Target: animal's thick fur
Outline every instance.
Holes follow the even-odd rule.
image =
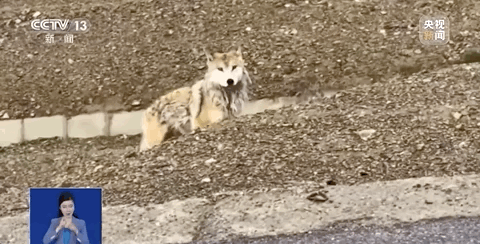
[[[236,51],[232,51],[227,53],[216,53],[212,56],[206,52],[208,69],[203,80],[196,82],[193,86],[180,88],[160,97],[146,110],[143,116],[142,126],[143,134],[140,148],[141,152],[160,144],[171,136],[177,136],[183,134],[191,133],[200,128],[206,128],[211,125],[219,122],[232,116],[237,116],[242,110],[245,102],[248,101],[248,85],[252,83],[248,73],[245,68],[243,59],[240,48]]]

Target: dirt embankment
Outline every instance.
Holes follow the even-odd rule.
[[[169,200],[196,197],[214,198],[213,194],[220,191],[253,190],[259,187],[281,187],[288,181],[301,181],[328,182],[332,184],[350,184],[426,176],[438,176],[474,173],[480,173],[478,166],[479,160],[480,115],[478,110],[479,86],[478,78],[479,64],[455,66],[429,73],[414,75],[407,79],[399,77],[388,82],[355,88],[340,92],[335,97],[313,99],[308,103],[258,114],[245,116],[223,123],[222,128],[185,136],[168,142],[152,150],[139,154],[135,150],[139,143],[140,136],[106,138],[72,139],[67,142],[53,139],[35,141],[0,149],[0,176],[4,181],[2,190],[5,194],[2,201],[1,215],[18,211],[24,211],[18,203],[24,203],[26,198],[26,187],[82,186],[101,187],[105,188],[104,203],[113,205],[131,203],[143,206],[149,203],[161,203]]]
[[[101,110],[133,110],[145,108],[152,100],[169,90],[192,83],[202,77],[206,60],[201,50],[205,46],[212,51],[223,51],[241,44],[249,68],[258,83],[252,94],[257,97],[287,96],[328,87],[339,88],[385,81],[399,73],[407,75],[423,69],[431,69],[444,63],[446,58],[457,59],[465,48],[478,45],[478,34],[475,29],[480,23],[476,15],[480,10],[480,6],[474,0],[456,1],[389,1],[379,0],[357,1],[259,1],[249,0],[220,2],[214,1],[112,1],[67,3],[49,0],[23,1],[3,1],[0,5],[0,56],[4,58],[0,62],[0,118],[15,118],[61,114],[70,115]],[[45,45],[44,35],[28,32],[27,28],[34,15],[38,18],[87,18],[93,26],[90,32],[75,36],[74,44]],[[425,46],[420,43],[418,35],[418,22],[421,15],[444,13],[450,20],[452,42],[444,46]]]

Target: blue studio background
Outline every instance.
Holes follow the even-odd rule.
[[[59,196],[62,191],[68,191],[73,194],[75,205],[75,209],[74,213],[81,219],[85,221],[87,230],[88,238],[91,244],[101,244],[101,222],[102,218],[101,214],[102,210],[102,192],[100,188],[30,188],[30,244],[43,244],[43,238],[48,229],[53,218],[57,218],[59,209],[58,206],[58,200]]]

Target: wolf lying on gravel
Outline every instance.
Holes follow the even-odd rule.
[[[248,101],[248,85],[253,83],[245,67],[243,58],[240,47],[238,50],[225,53],[214,53],[213,56],[206,52],[208,69],[203,80],[198,81],[192,87],[183,87],[175,90],[159,98],[144,112],[142,124],[143,135],[140,147],[140,151],[147,150],[161,143],[170,137],[194,132],[198,128],[202,129],[219,122],[232,116],[238,115],[242,110],[245,102]]]

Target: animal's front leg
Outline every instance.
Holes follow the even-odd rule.
[[[189,109],[190,107],[190,114],[191,118],[190,119],[191,129],[191,133],[195,133],[195,129],[196,131],[200,126],[200,125],[197,120],[200,114],[202,105],[203,105],[203,97],[201,87],[201,82],[197,82],[193,87],[192,85],[192,95],[190,104]]]
[[[184,135],[187,134],[192,133],[191,127],[191,123],[183,123],[176,128],[180,133]]]
[[[201,126],[198,120],[198,117],[193,117],[193,114],[190,121],[190,125],[191,129],[190,133],[195,133],[195,131],[201,127]]]

